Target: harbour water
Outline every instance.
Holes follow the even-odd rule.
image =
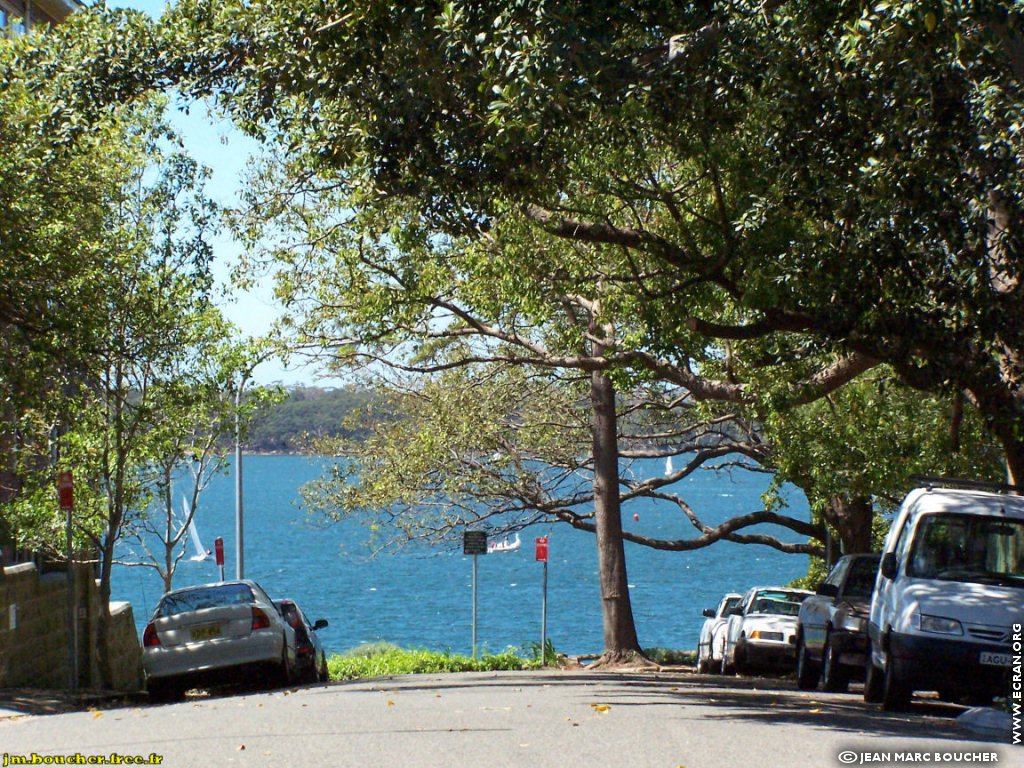
[[[310,518],[299,505],[299,486],[318,477],[327,460],[300,456],[247,456],[244,460],[245,577],[258,581],[273,597],[291,597],[300,603],[311,620],[326,618],[331,625],[320,633],[329,651],[342,651],[364,643],[387,641],[406,647],[470,653],[472,632],[472,558],[462,555],[461,541],[440,547],[372,556],[368,529],[352,521],[327,524]],[[520,549],[478,557],[478,646],[496,652],[510,645],[525,649],[539,642],[541,629],[542,566],[534,560],[534,538],[549,534],[548,599],[548,636],[558,651],[578,654],[601,652],[603,639],[595,541],[593,535],[559,525],[522,531]],[[788,582],[806,572],[806,556],[787,555],[763,546],[722,542],[693,552],[665,552],[627,543],[627,564],[633,610],[642,647],[695,649],[703,608],[713,606],[724,592]],[[735,471],[699,473],[674,487],[706,522],[713,524],[737,514],[760,510],[768,476]],[[202,495],[195,522],[206,547],[212,548],[215,536],[224,537],[227,578],[235,577],[234,478],[229,474],[217,477]],[[117,566],[112,581],[112,599],[131,601],[140,634],[163,589],[153,569]],[[675,539],[692,538],[698,533],[676,507],[627,506],[623,525],[642,534]],[[184,559],[175,577],[175,587],[216,580],[219,572],[213,561],[193,562]],[[790,488],[787,513],[805,520],[809,514],[803,494]],[[633,466],[633,473],[659,474],[664,467],[653,461]],[[131,557],[122,546],[122,560]]]

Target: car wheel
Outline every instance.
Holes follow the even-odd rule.
[[[327,665],[326,658],[325,654],[321,654],[321,660],[320,669],[318,670],[318,674],[319,682],[329,682],[329,673]]]
[[[750,674],[751,669],[748,654],[748,650],[742,636],[735,649],[734,658],[734,662],[736,673],[744,676]]]
[[[805,644],[802,635],[797,639],[797,660],[796,665],[797,685],[800,690],[812,690],[816,689],[819,675],[817,669],[811,660]]]
[[[723,651],[723,654],[720,666],[720,673],[723,675],[733,675],[735,670],[733,665],[728,660],[727,652]]]
[[[282,650],[282,658],[277,673],[276,687],[286,687],[291,684],[293,678],[293,674],[287,652],[287,644]]]
[[[703,648],[699,646],[698,650],[697,667],[697,672],[704,675],[710,671],[710,661],[709,654],[705,654]]]
[[[184,689],[172,679],[147,680],[147,691],[150,701],[157,703],[167,703],[180,700],[184,697]]]
[[[863,698],[866,703],[878,703],[882,701],[883,685],[883,676],[881,670],[872,662],[870,651],[865,666],[865,680]]]
[[[824,690],[830,692],[846,692],[849,686],[850,678],[848,670],[842,666],[832,648],[831,636],[827,635],[823,652],[822,667],[822,680]]]
[[[904,711],[908,709],[912,695],[912,692],[903,681],[899,680],[895,670],[894,658],[891,652],[887,654],[882,690],[881,701],[885,711]]]

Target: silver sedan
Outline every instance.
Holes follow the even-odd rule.
[[[296,663],[296,640],[294,630],[283,618],[266,592],[255,581],[239,580],[183,588],[166,593],[161,599],[143,635],[143,661],[147,679],[147,688],[153,700],[172,700],[181,697],[187,689],[232,682],[263,681],[283,685],[291,681]]]

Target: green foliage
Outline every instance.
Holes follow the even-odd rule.
[[[368,646],[362,646],[344,654],[332,654],[328,660],[328,668],[331,679],[341,680],[411,674],[428,674],[481,671],[523,670],[537,668],[538,664],[536,658],[532,661],[519,656],[516,649],[511,647],[500,653],[495,654],[484,652],[478,659],[444,652],[400,648],[391,644],[378,643]]]
[[[313,387],[297,387],[289,389],[282,401],[258,410],[247,432],[246,445],[248,450],[259,452],[296,451],[308,450],[313,442],[325,438],[340,438],[353,439],[364,438],[369,434],[371,426],[365,422],[369,419],[385,419],[385,415],[373,409],[374,395],[372,391],[353,386],[336,389],[324,389]]]

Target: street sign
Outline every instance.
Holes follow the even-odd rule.
[[[535,561],[548,563],[548,536],[535,538]]]
[[[58,496],[60,509],[65,510],[69,510],[73,509],[73,479],[72,472],[68,471],[63,471],[58,474],[57,478]]]
[[[464,531],[464,554],[469,555],[478,555],[487,554],[487,535],[485,531]]]
[[[217,537],[214,541],[215,559],[217,566],[223,566],[225,562],[224,555],[224,542],[222,537]]]

